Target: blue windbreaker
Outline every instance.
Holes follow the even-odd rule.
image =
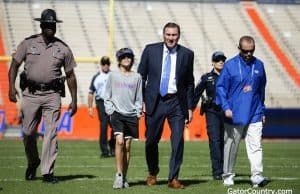
[[[229,109],[232,111],[232,120],[228,120],[226,121],[236,125],[246,125],[260,121],[262,121],[262,117],[264,114],[265,107],[264,102],[265,96],[266,76],[264,66],[262,61],[254,57],[251,61],[247,63],[240,55],[236,55],[236,56],[225,62],[224,67],[218,79],[216,87],[217,94],[216,97],[216,104],[220,104],[224,112]]]

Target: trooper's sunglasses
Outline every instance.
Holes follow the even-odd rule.
[[[244,54],[248,54],[249,53],[253,54],[255,50],[256,49],[248,50],[247,50],[240,48],[240,51]]]
[[[217,58],[212,60],[214,61],[212,62],[220,62],[220,61],[224,62],[227,61],[223,58]]]

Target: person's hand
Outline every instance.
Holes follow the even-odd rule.
[[[186,124],[190,123],[192,120],[193,116],[193,112],[190,108],[188,111],[188,117],[185,121]]]
[[[231,119],[232,117],[232,111],[229,109],[228,108],[225,112],[225,115],[226,117]]]
[[[266,117],[264,115],[262,118],[262,124],[265,125],[266,121]]]
[[[16,103],[17,101],[17,96],[19,99],[19,95],[15,87],[11,88],[9,90],[9,100],[12,102]]]
[[[76,103],[73,101],[69,104],[68,111],[72,110],[71,111],[71,118],[77,111],[77,103]]]
[[[88,109],[89,116],[92,118],[93,118],[93,109],[94,108],[90,107]]]
[[[146,113],[146,108],[145,103],[143,103],[142,108],[142,112],[145,113]]]

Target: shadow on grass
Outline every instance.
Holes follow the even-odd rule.
[[[238,173],[234,176],[239,177],[246,177],[250,178],[250,174],[246,174]]]
[[[201,183],[208,182],[204,180],[180,180],[181,183],[185,186],[195,185]],[[139,181],[135,182],[129,182],[130,186],[139,186],[144,185],[144,186],[146,185],[146,181]],[[158,180],[157,183],[157,185],[167,185],[168,183],[168,181],[166,180]]]
[[[236,185],[243,184],[249,184],[249,186],[252,186],[252,184],[250,180],[251,179],[247,180],[236,180],[234,181]],[[258,186],[260,187],[264,187],[270,183],[272,182],[270,181],[272,180],[268,179],[264,181]]]
[[[77,179],[92,179],[97,177],[93,175],[72,175],[56,176],[55,174],[55,176],[58,180],[59,181],[67,181]],[[42,177],[38,178],[36,178],[42,180]]]
[[[234,180],[235,185],[246,184],[252,185],[251,184],[250,180]]]
[[[55,176],[57,177],[59,181],[66,181],[76,179],[92,179],[97,177],[93,175],[66,175],[64,176]]]

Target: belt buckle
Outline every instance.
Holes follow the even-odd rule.
[[[162,97],[162,100],[166,101],[164,100],[169,100],[176,96],[176,94],[166,94],[166,95]]]

